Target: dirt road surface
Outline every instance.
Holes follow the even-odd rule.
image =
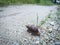
[[[23,42],[23,40],[28,39],[26,40],[30,39],[31,41],[31,39],[36,38],[36,37],[29,35],[31,34],[27,32],[27,27],[26,29],[25,25],[30,24],[37,24],[37,14],[39,17],[38,21],[40,21],[38,22],[42,21],[43,18],[49,14],[52,9],[52,12],[55,12],[56,11],[56,7],[58,6],[47,6],[33,5],[9,5],[11,6],[1,7],[0,8],[0,37],[3,37],[10,40],[17,40]],[[2,45],[3,43],[0,44]],[[32,37],[33,37],[34,38],[32,38]],[[0,40],[0,42],[1,42],[1,41]],[[5,42],[4,44],[5,45]],[[7,45],[7,44],[6,43],[6,45]]]

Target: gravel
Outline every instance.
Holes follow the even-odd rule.
[[[1,43],[0,41],[0,43],[1,45],[39,45],[41,41],[40,40],[41,40],[40,36],[35,36],[30,34],[30,33],[27,32],[27,28],[24,26],[28,24],[35,24],[36,25],[37,24],[37,14],[39,16],[38,23],[39,24],[40,21],[42,21],[42,19],[44,19],[46,15],[47,16],[50,12],[52,10],[52,12],[55,12],[56,11],[56,8],[57,6],[40,6],[40,5],[11,5],[6,7],[0,7],[0,10],[3,10],[3,11],[0,11],[0,36],[6,38],[5,42],[8,39],[10,40],[10,42],[8,41],[9,44],[7,44],[5,43],[5,44],[3,44],[4,42]],[[5,40],[2,38],[2,40]],[[11,44],[13,42],[13,44]],[[53,24],[53,23],[52,23]],[[45,36],[46,36],[46,35]],[[48,37],[47,37],[48,38]],[[1,38],[0,38],[1,39]],[[43,39],[43,38],[42,38]],[[42,43],[41,43],[42,44]],[[44,44],[45,44],[45,43]]]

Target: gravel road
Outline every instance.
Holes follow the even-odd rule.
[[[55,12],[57,6],[47,6],[33,5],[11,5],[4,7],[0,7],[0,36],[10,40],[12,40],[17,41],[15,40],[23,42],[23,40],[27,39],[28,41],[28,39],[33,40],[31,39],[37,38],[37,37],[30,35],[31,34],[27,32],[27,27],[26,29],[25,25],[30,24],[36,24],[37,22],[37,14],[39,17],[38,22],[39,20],[39,22],[43,20],[41,19],[45,19],[43,18],[49,14],[51,10],[54,12]],[[1,41],[0,40],[0,42],[1,42]]]

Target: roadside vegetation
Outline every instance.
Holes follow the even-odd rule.
[[[40,26],[46,23],[46,20],[47,22],[49,18],[50,20],[52,13],[52,9],[49,14],[47,15],[49,16],[47,16],[40,22]]]
[[[58,5],[57,14],[57,22],[60,26],[60,5]]]
[[[18,4],[34,4],[45,5],[52,5],[53,4],[51,0],[0,0],[0,5],[3,5],[1,6],[6,5]]]

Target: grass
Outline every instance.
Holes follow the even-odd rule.
[[[52,5],[53,4],[51,0],[41,0],[40,3],[42,5]]]
[[[58,5],[57,13],[56,13],[59,21],[60,19],[60,5]]]
[[[35,25],[39,26],[40,24],[40,26],[44,24],[44,22],[45,24],[49,17],[50,19],[51,17],[52,9],[49,14],[47,14],[49,15],[44,18],[46,19],[43,19],[40,23],[39,25],[38,21],[39,17],[37,13],[37,19],[36,17],[37,21],[37,24]]]
[[[37,24],[36,24],[38,27],[38,20],[39,18],[37,13]]]
[[[0,0],[0,5],[5,5],[16,4],[35,4],[46,5],[50,5],[54,4],[50,1],[52,0]]]
[[[49,14],[47,15],[49,16],[44,17],[46,18],[42,20],[40,24],[41,25],[45,24],[46,22],[46,20],[47,22],[49,18],[51,18],[52,13],[51,15],[52,11],[52,9]]]

